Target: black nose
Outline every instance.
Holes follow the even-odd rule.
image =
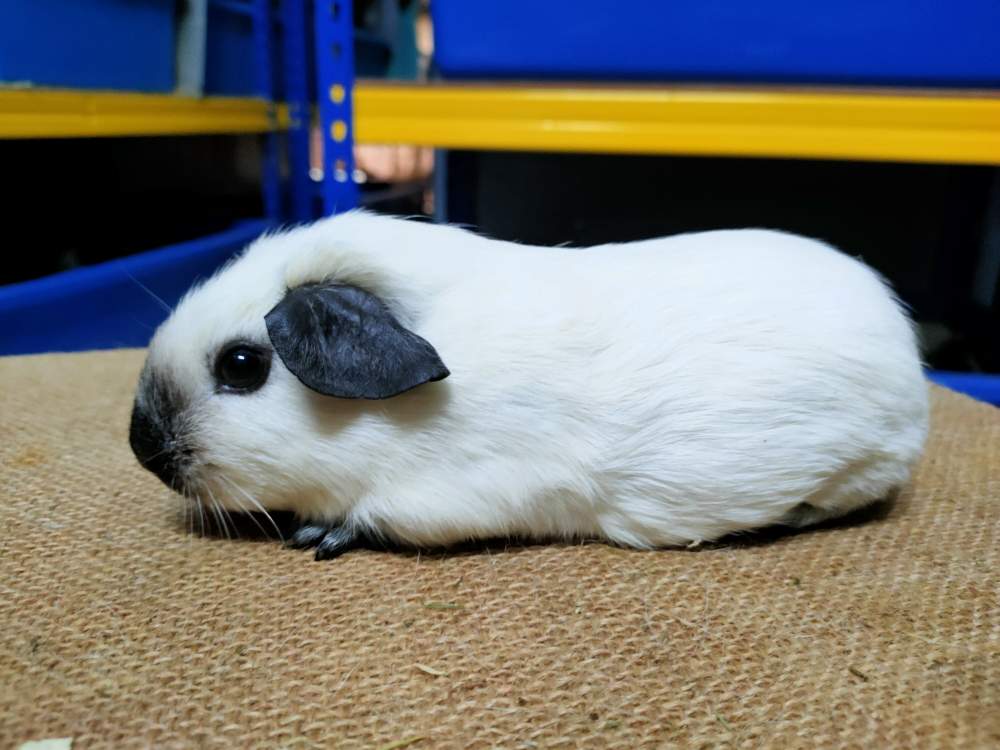
[[[172,489],[177,489],[178,460],[172,448],[170,437],[157,421],[153,419],[139,407],[135,407],[132,413],[129,438],[131,448],[141,465],[150,471]]]

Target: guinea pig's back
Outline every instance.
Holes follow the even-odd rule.
[[[605,470],[620,491],[631,484],[639,510],[631,506],[627,519],[664,513],[664,505],[650,506],[648,497],[665,498],[672,534],[689,526],[679,537],[703,539],[738,528],[752,528],[796,513],[806,522],[837,515],[881,497],[906,480],[924,442],[927,420],[927,391],[911,324],[882,280],[867,266],[817,241],[762,229],[701,233],[588,251],[589,269],[579,271],[604,289],[609,303],[605,347],[599,358],[604,393],[596,399],[615,405],[614,433]],[[611,519],[623,541],[644,537],[633,521]],[[676,543],[679,538],[653,538],[651,543]]]
[[[787,388],[791,379],[861,378],[871,387],[871,376],[899,391],[918,383],[925,392],[913,326],[887,286],[871,268],[821,242],[785,233],[762,230],[733,230],[700,233],[583,251],[588,261],[575,283],[603,289],[598,295],[607,309],[605,334],[619,345],[616,353],[640,366],[661,365],[677,375],[693,370],[713,370],[722,380],[765,384],[780,382]]]

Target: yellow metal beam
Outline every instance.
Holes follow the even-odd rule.
[[[364,81],[355,88],[356,139],[362,142],[415,144],[449,148],[698,155],[755,156],[989,164],[1000,165],[1000,95],[986,93],[829,90],[780,90],[727,88],[563,86],[531,85],[406,85]]]
[[[628,153],[753,156],[1000,164],[1000,95],[985,93],[816,90],[723,89],[627,86],[466,85],[456,84],[409,85],[364,81],[355,90],[356,141],[413,144],[452,148]],[[27,89],[0,89],[0,138],[78,137],[262,132],[287,125],[287,111],[255,99],[212,97],[200,99],[167,95]]]
[[[264,132],[287,124],[287,112],[282,108],[276,110],[263,100],[222,97],[193,98],[169,95],[67,90],[24,89],[0,89],[0,138],[26,138],[215,134]]]

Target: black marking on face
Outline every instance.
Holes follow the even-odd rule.
[[[141,378],[131,417],[129,436],[130,445],[140,464],[155,475],[169,487],[178,492],[185,492],[184,474],[186,468],[190,463],[192,452],[180,430],[185,403],[178,390],[161,377],[144,372]]]

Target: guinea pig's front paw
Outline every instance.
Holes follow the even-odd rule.
[[[327,526],[312,524],[306,524],[299,528],[286,543],[288,547],[298,549],[315,548],[315,560],[324,560],[334,558],[355,547],[359,540],[359,535],[352,529],[347,526]]]

